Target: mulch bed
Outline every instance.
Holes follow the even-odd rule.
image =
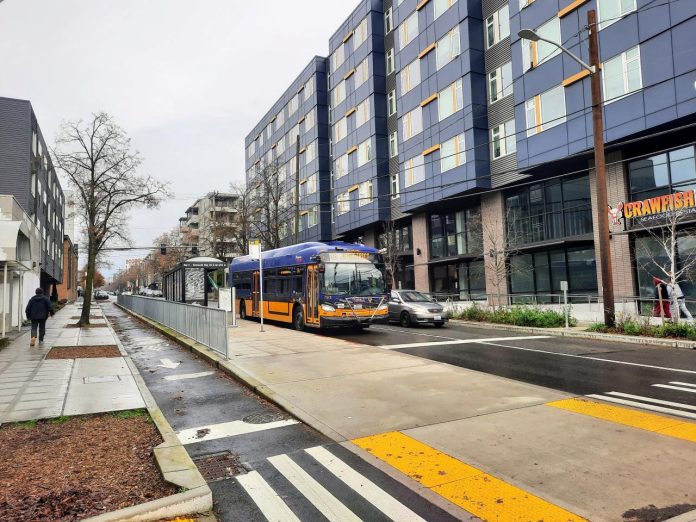
[[[0,429],[0,502],[0,520],[18,522],[74,521],[149,501],[176,493],[176,488],[163,480],[154,460],[152,448],[163,442],[154,425],[146,415],[127,413],[107,414],[5,426]]]
[[[99,345],[95,346],[59,346],[51,348],[45,359],[69,359],[88,358],[111,357],[121,357],[122,355],[116,345]]]
[[[74,324],[70,323],[63,326],[66,328],[83,328],[87,329],[96,328],[104,328],[108,326],[105,323],[103,324],[96,324],[80,325],[76,323]]]

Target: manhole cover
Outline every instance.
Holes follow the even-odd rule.
[[[242,421],[251,424],[262,424],[279,421],[288,419],[287,417],[281,413],[277,412],[259,412],[247,416],[242,419]]]
[[[202,475],[207,482],[212,482],[227,479],[237,475],[246,473],[246,469],[239,463],[239,456],[233,454],[229,451],[197,457],[194,461]]]

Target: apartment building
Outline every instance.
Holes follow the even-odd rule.
[[[240,253],[236,243],[234,232],[239,199],[239,195],[230,193],[210,192],[199,199],[187,209],[186,215],[179,220],[180,243],[196,249],[198,255],[213,257],[223,260],[229,261]]]
[[[384,227],[395,227],[401,239],[402,263],[397,279],[400,285],[474,300],[486,294],[545,295],[559,293],[564,280],[572,294],[590,295],[599,293],[599,244],[595,218],[599,212],[593,162],[593,132],[589,73],[554,45],[521,39],[517,33],[524,27],[562,45],[588,63],[588,10],[595,10],[598,17],[609,201],[613,218],[611,244],[615,291],[618,296],[652,295],[651,275],[657,275],[656,236],[675,212],[691,202],[696,182],[694,151],[696,119],[696,3],[680,1],[615,0],[363,0],[330,39],[327,59],[332,190],[320,195],[333,210],[331,237],[377,246]],[[687,214],[681,216],[677,264],[684,266],[696,252]],[[690,273],[682,285],[687,295],[696,296]],[[259,158],[247,154],[248,169]]]

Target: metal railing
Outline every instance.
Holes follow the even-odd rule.
[[[204,345],[214,351],[228,358],[227,314],[225,310],[211,308],[139,296],[120,294],[117,298],[117,303],[127,309],[163,325]]]

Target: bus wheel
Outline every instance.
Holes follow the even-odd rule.
[[[293,311],[293,326],[295,330],[299,331],[303,331],[305,328],[305,322],[303,310],[302,306],[296,305]]]
[[[246,310],[246,306],[244,301],[240,301],[240,309],[239,311],[240,319],[242,319],[246,320],[247,318]]]

